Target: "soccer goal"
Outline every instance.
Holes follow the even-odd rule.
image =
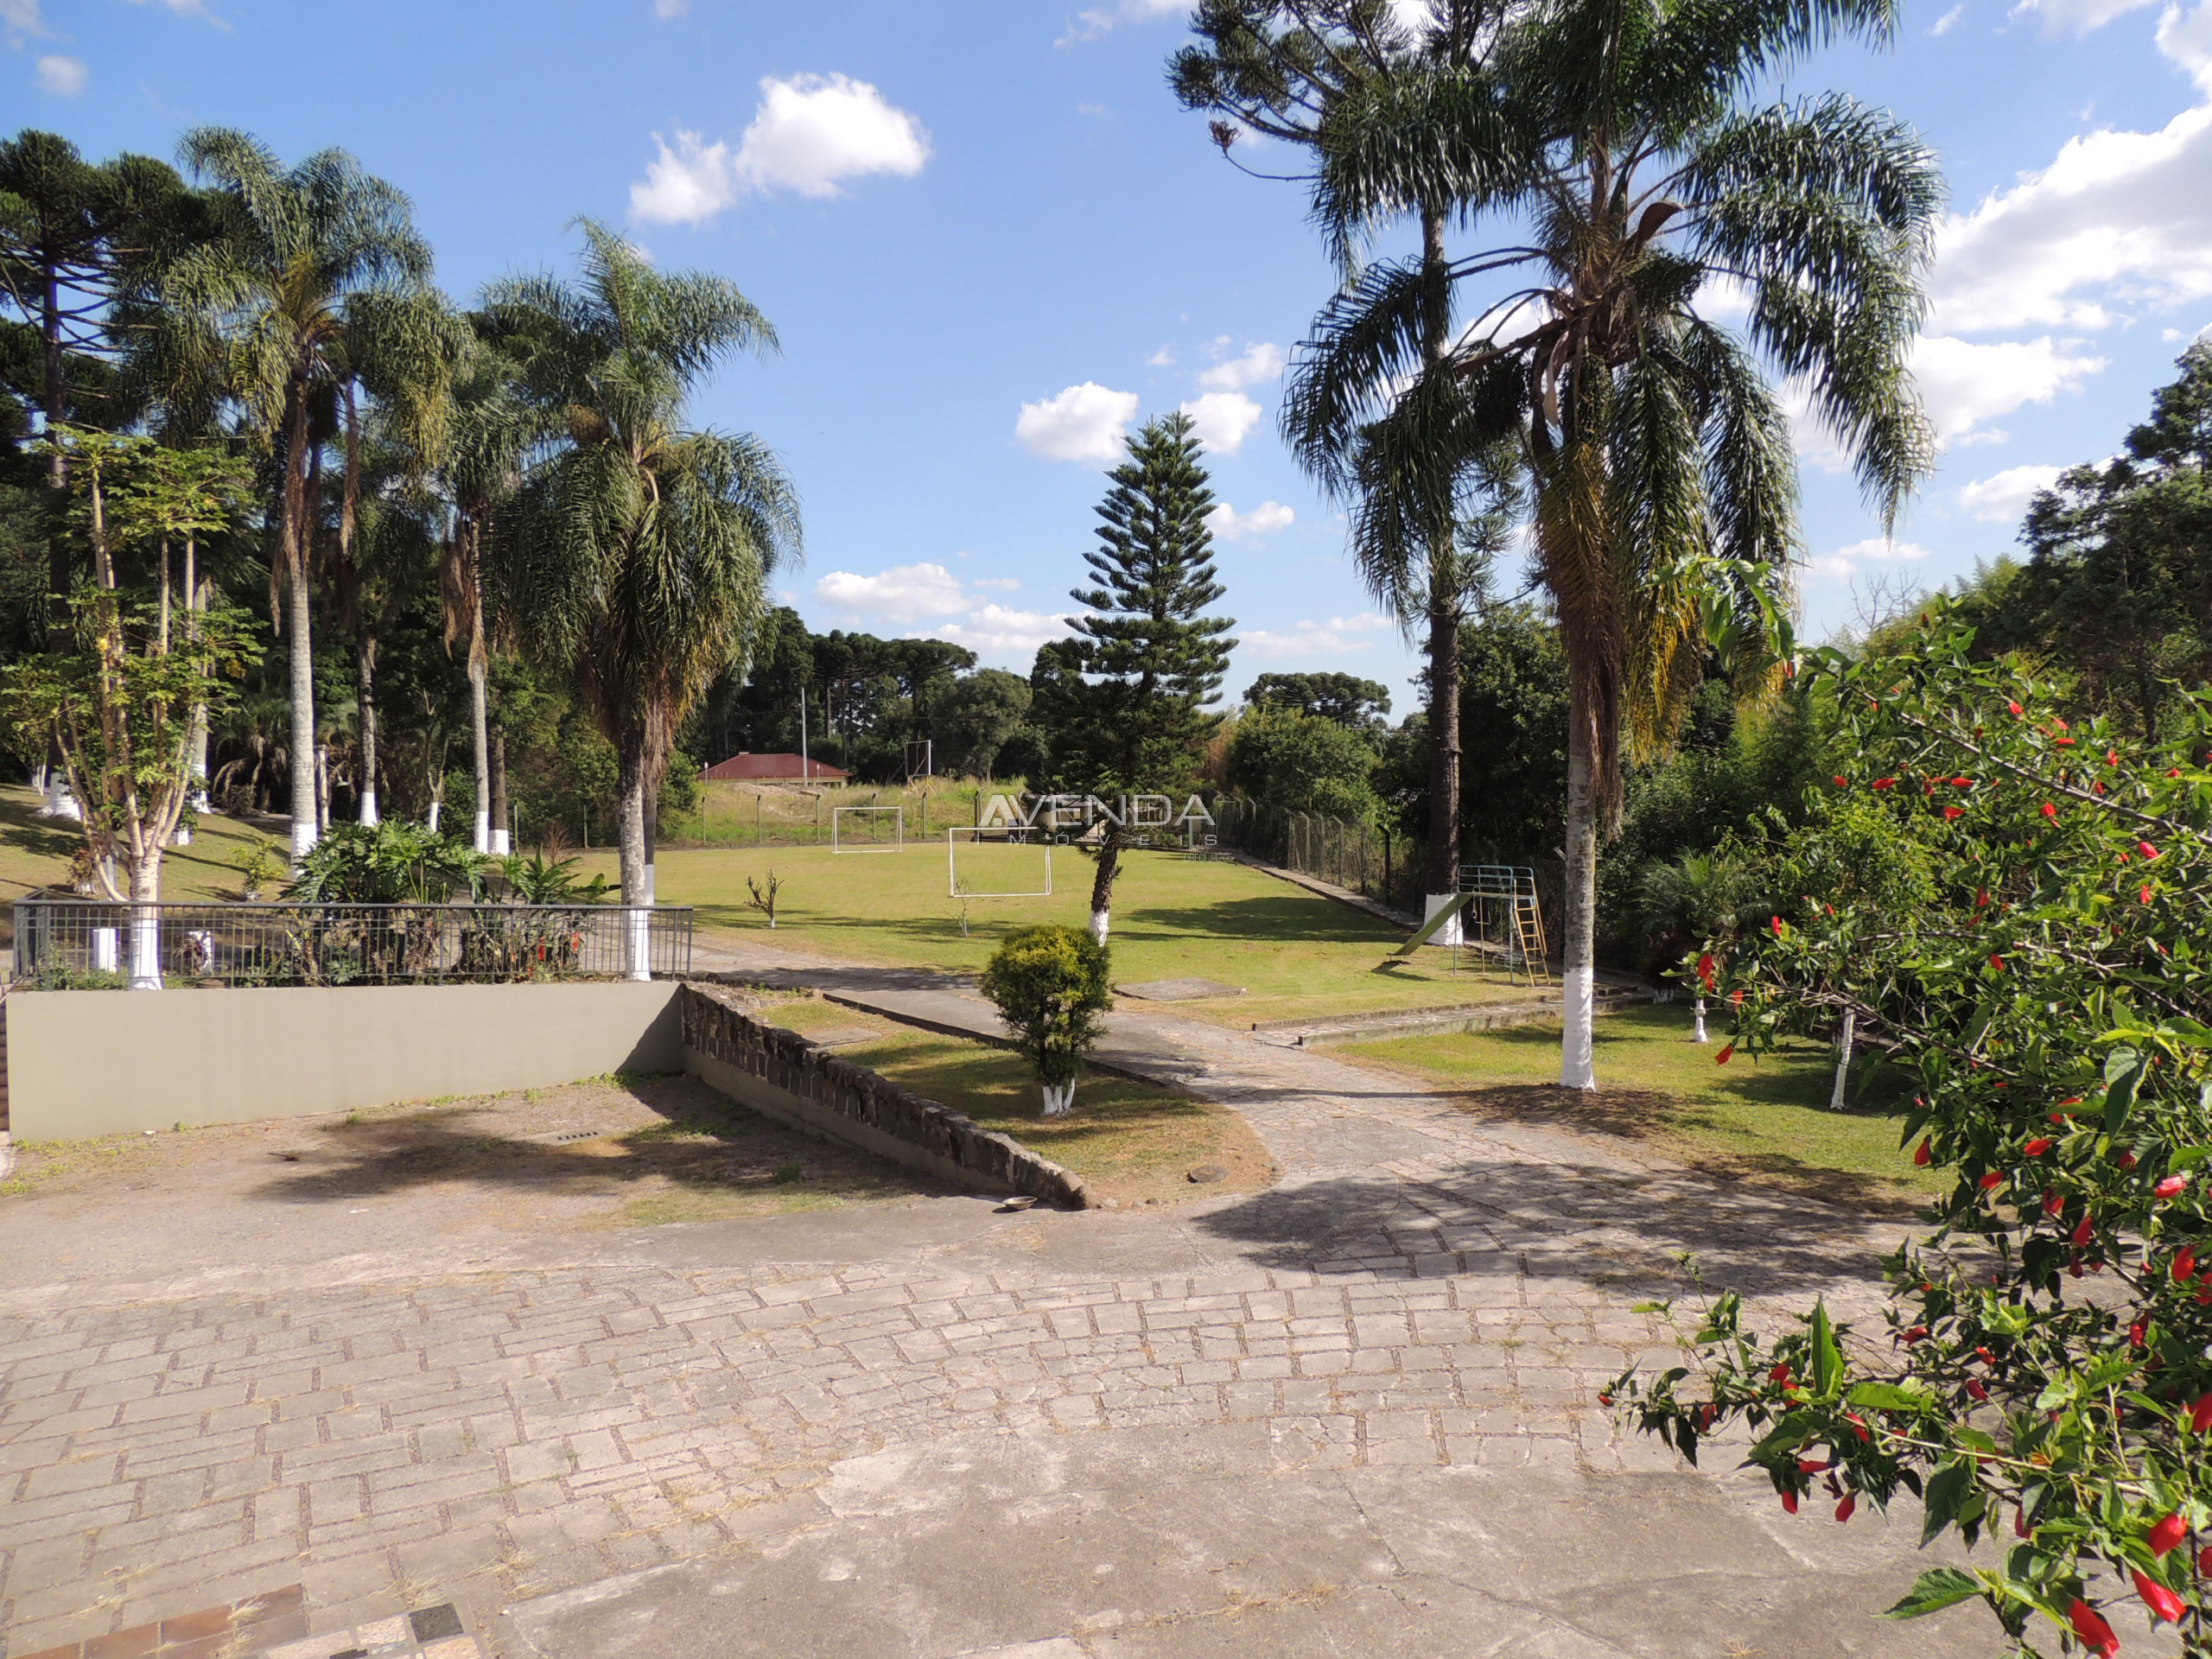
[[[904,806],[839,806],[832,809],[832,846],[834,854],[903,851],[904,829]]]
[[[949,896],[957,899],[1020,899],[1052,897],[1052,845],[1049,837],[1040,835],[1033,842],[1028,830],[997,826],[948,828]]]

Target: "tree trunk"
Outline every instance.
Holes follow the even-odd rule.
[[[1832,1110],[1840,1112],[1847,1109],[1847,1088],[1855,1037],[1856,1010],[1847,1009],[1843,1015],[1840,1036],[1838,1058],[1830,1105]]]
[[[618,745],[619,859],[621,902],[625,908],[625,972],[632,980],[650,979],[650,924],[652,899],[648,884],[646,774],[644,733],[626,734]]]
[[[129,961],[129,988],[135,990],[159,990],[163,988],[161,961],[158,903],[161,852],[157,838],[136,859],[130,880],[132,907]]]
[[[1109,830],[1104,838],[1098,855],[1096,869],[1091,893],[1090,926],[1094,939],[1102,946],[1107,944],[1110,926],[1110,912],[1114,886],[1117,875],[1121,843],[1118,837]]]
[[[474,791],[474,823],[473,846],[477,854],[490,852],[490,798],[491,795],[486,680],[486,667],[480,657],[472,653],[468,671],[469,679]]]
[[[490,852],[503,858],[512,852],[504,728],[491,732],[489,752]]]
[[[296,383],[291,390],[287,423],[280,544],[289,586],[288,633],[289,677],[290,851],[295,869],[317,841],[317,753],[311,632],[310,556],[311,532],[308,518],[308,410],[304,387]]]
[[[1586,723],[1577,720],[1570,722],[1567,793],[1566,810],[1562,995],[1564,1024],[1560,1081],[1563,1087],[1595,1091],[1593,1018],[1595,886],[1598,823]]]
[[[643,844],[644,900],[649,905],[657,904],[657,879],[658,799],[660,780],[647,774],[643,789],[644,840]]]
[[[378,715],[373,684],[377,642],[373,633],[365,626],[356,639],[357,702],[359,737],[359,823],[372,828],[379,823],[378,792]]]
[[[1424,920],[1450,904],[1456,894],[1461,855],[1459,622],[1463,598],[1452,525],[1448,520],[1428,530],[1428,675],[1431,753]],[[1435,285],[1421,316],[1422,356],[1428,368],[1441,363],[1451,349],[1450,309],[1442,209],[1423,206],[1423,276]],[[1435,944],[1457,946],[1465,938],[1462,919],[1454,917],[1434,935]]]
[[[207,703],[204,698],[194,699],[189,727],[189,767],[192,784],[189,799],[193,813],[207,813],[210,805],[207,785],[209,732]],[[184,548],[183,573],[188,637],[196,641],[199,636],[199,615],[206,611],[212,592],[212,583],[207,584],[209,591],[203,593],[196,566],[196,542],[188,537]]]

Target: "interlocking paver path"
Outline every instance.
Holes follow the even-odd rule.
[[[1246,1113],[1286,1172],[1275,1190],[1139,1211],[1001,1215],[965,1197],[686,1226],[536,1234],[451,1226],[434,1186],[355,1206],[270,1192],[173,1226],[28,1198],[0,1204],[0,1528],[8,1653],[22,1654],[298,1582],[318,1632],[450,1600],[488,1649],[517,1656],[1159,1654],[1920,1655],[1992,1651],[1972,1608],[1905,1627],[1870,1618],[1911,1578],[1910,1518],[1785,1521],[1758,1483],[1681,1469],[1662,1448],[1618,1436],[1592,1393],[1656,1334],[1633,1302],[1680,1285],[1669,1250],[1696,1248],[1713,1277],[1796,1306],[1818,1292],[1863,1313],[1880,1228],[1786,1195],[1717,1187],[1618,1143],[1479,1119],[1344,1062],[1161,1017],[1148,1060]]]

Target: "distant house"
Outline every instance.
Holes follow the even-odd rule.
[[[836,783],[849,780],[849,772],[820,761],[804,760],[798,753],[741,753],[705,769],[701,776],[707,780],[768,782],[815,782]]]

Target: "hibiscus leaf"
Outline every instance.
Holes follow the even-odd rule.
[[[1907,1595],[1885,1611],[1884,1617],[1898,1619],[1915,1618],[1957,1604],[1981,1593],[1981,1584],[1974,1575],[1955,1567],[1943,1567],[1923,1572]]]

